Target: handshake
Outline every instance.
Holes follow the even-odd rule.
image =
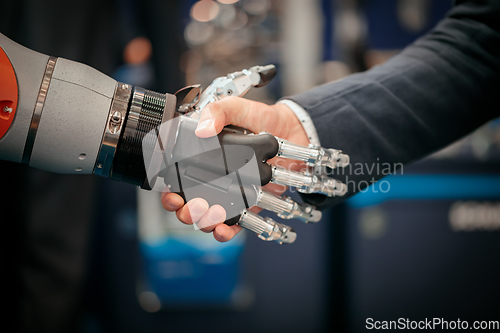
[[[150,188],[162,192],[162,205],[167,211],[175,212],[179,220],[205,232],[212,232],[216,240],[223,242],[229,240],[243,228],[256,233],[260,239],[282,243],[291,243],[297,238],[293,229],[269,218],[263,218],[256,214],[263,209],[271,211],[284,219],[298,218],[306,222],[319,222],[322,213],[313,206],[296,202],[290,198],[281,196],[289,185],[304,194],[317,193],[331,197],[344,195],[347,190],[345,184],[327,176],[328,170],[347,166],[350,158],[338,150],[325,148],[311,144],[302,124],[293,111],[285,104],[268,105],[240,98],[252,87],[264,87],[275,75],[275,66],[257,66],[216,79],[202,93],[199,85],[186,87],[177,92],[176,116],[145,136],[143,140],[143,154]]]

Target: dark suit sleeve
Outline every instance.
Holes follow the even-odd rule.
[[[320,86],[309,91],[289,98],[299,104],[310,114],[318,133],[322,146],[340,149],[351,156],[351,165],[335,177],[348,183],[348,193],[343,199],[353,195],[373,181],[381,178],[388,173],[389,165],[392,172],[401,165],[421,158],[447,145],[472,131],[500,114],[500,0],[484,1],[458,1],[446,17],[428,34],[418,40],[386,63],[363,73],[351,75],[340,81]],[[337,202],[343,198],[328,199],[318,195],[312,195],[305,199],[318,205]]]

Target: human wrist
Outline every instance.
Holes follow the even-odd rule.
[[[316,130],[315,126],[308,112],[301,106],[295,102],[291,100],[286,99],[282,99],[275,104],[278,105],[285,105],[294,115],[306,135],[307,139],[307,143],[309,143],[320,146],[321,145],[318,134]]]
[[[308,145],[310,141],[306,132],[300,120],[295,113],[287,104],[279,102],[271,106],[280,114],[279,118],[282,119],[282,125],[284,129],[284,133],[282,138],[292,141],[297,144]]]

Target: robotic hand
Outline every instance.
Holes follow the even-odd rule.
[[[252,87],[259,87],[268,83],[275,75],[275,66],[254,67],[216,79],[202,93],[199,86],[191,86],[180,90],[175,95],[159,93],[117,82],[88,66],[60,58],[46,56],[22,47],[0,34],[0,159],[23,163],[39,169],[60,173],[95,174],[140,186],[144,189],[162,191],[166,188],[181,195],[187,201],[198,196],[206,199],[210,205],[219,204],[227,211],[227,224],[237,224],[256,233],[260,238],[285,243],[292,243],[297,237],[292,229],[269,218],[263,218],[249,211],[249,207],[256,206],[275,212],[281,219],[299,218],[307,222],[317,222],[322,216],[313,206],[298,203],[287,197],[281,198],[265,191],[261,186],[271,183],[295,187],[300,193],[321,193],[328,196],[340,196],[346,193],[346,185],[325,176],[326,169],[346,166],[349,162],[348,156],[337,150],[310,145],[306,147],[294,144],[267,133],[253,134],[244,129],[228,126],[219,135],[206,139],[200,139],[194,134],[201,111],[206,105],[227,96],[242,96]],[[309,167],[308,171],[301,173],[270,165],[266,161],[275,156],[302,161]]]
[[[321,218],[321,212],[311,205],[298,203],[288,197],[279,197],[260,187],[269,183],[295,187],[300,193],[320,193],[331,197],[344,195],[347,187],[340,182],[326,176],[327,170],[346,166],[349,162],[349,157],[338,150],[324,148],[312,145],[306,146],[297,145],[267,133],[253,134],[245,129],[228,126],[218,136],[210,147],[210,151],[203,151],[198,148],[207,143],[193,134],[202,110],[208,104],[229,96],[243,96],[253,87],[261,87],[270,82],[277,72],[272,64],[267,66],[257,66],[215,79],[202,93],[199,85],[186,87],[177,92],[177,112],[183,115],[176,118],[179,123],[172,127],[177,130],[175,135],[167,134],[168,130],[158,132],[160,137],[167,138],[164,151],[157,147],[157,151],[168,157],[173,156],[175,161],[166,161],[162,167],[165,183],[160,184],[182,195],[186,201],[198,196],[203,197],[210,205],[219,204],[225,208],[229,218],[225,223],[230,225],[237,224],[256,233],[262,240],[273,240],[282,243],[292,243],[296,237],[295,232],[289,227],[248,211],[249,207],[256,206],[273,212],[283,219],[297,218],[307,222],[318,222]],[[268,165],[267,160],[276,156],[304,162],[309,169],[305,172],[294,172],[278,166]],[[176,140],[185,143],[189,143],[189,147],[175,147]],[[172,180],[179,180],[181,187],[171,184]],[[177,163],[175,172],[167,165]],[[238,202],[237,197],[243,197],[243,202]],[[154,173],[162,176],[162,171]],[[227,180],[225,187],[222,179]],[[168,148],[169,142],[174,148]]]

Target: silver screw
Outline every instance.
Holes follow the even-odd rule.
[[[3,108],[3,111],[7,113],[11,113],[13,110],[13,109],[6,106]]]
[[[117,124],[121,123],[121,113],[119,111],[115,111],[111,118],[111,122],[115,123],[116,124]]]

